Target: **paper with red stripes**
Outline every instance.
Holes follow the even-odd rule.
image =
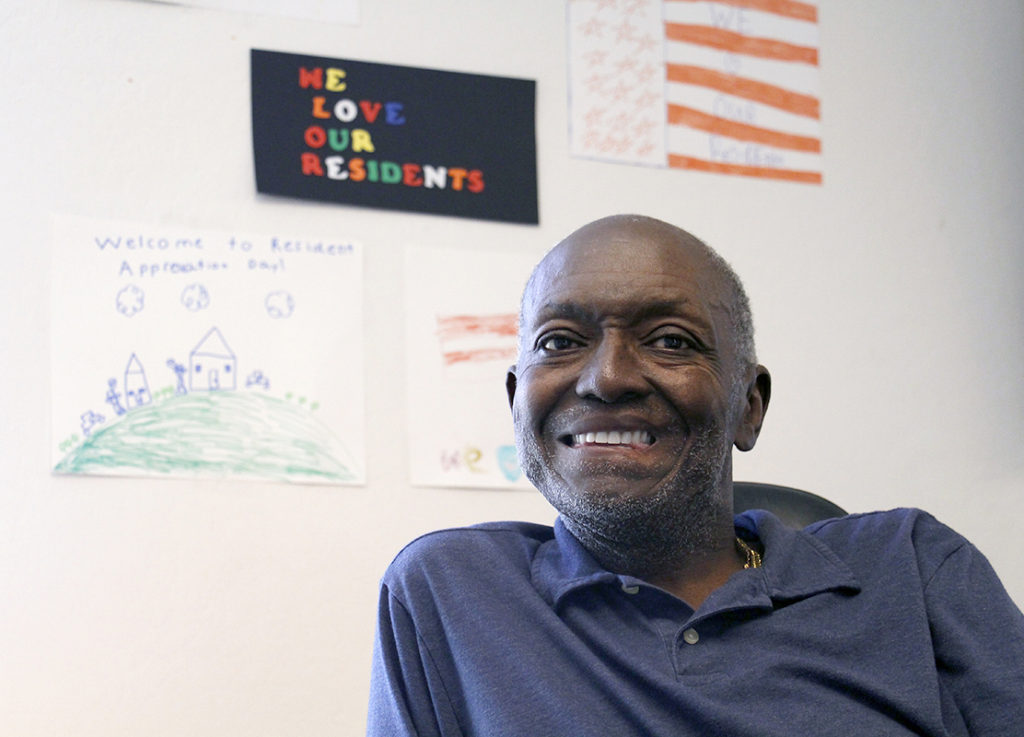
[[[822,180],[820,98],[818,88],[818,1],[814,0],[568,0],[570,55],[570,95],[571,151],[574,155],[631,164],[688,169],[732,175],[820,184]]]
[[[517,319],[519,296],[538,253],[485,253],[468,249],[443,249],[408,246],[405,253],[408,434],[411,484],[419,486],[490,488],[531,488],[519,468],[505,386],[506,371],[517,359]]]

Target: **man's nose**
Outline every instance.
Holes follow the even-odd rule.
[[[608,335],[603,337],[590,354],[577,380],[576,391],[577,395],[584,398],[592,397],[607,403],[627,400],[642,396],[650,390],[643,373],[641,363],[634,346],[622,337],[615,335]]]

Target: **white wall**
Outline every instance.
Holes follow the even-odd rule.
[[[773,371],[776,389],[760,445],[737,460],[737,477],[790,484],[826,494],[853,511],[907,504],[927,508],[975,541],[994,563],[1017,602],[1024,603],[1018,525],[1023,516],[1024,328],[1024,142],[1024,17],[1018,0],[821,0],[825,186],[817,187],[595,163],[567,157],[564,7],[558,0],[364,0],[360,26],[335,26],[121,0],[5,0],[0,6],[3,135],[0,146],[6,228],[2,261],[0,476],[0,733],[7,735],[352,735],[362,733],[377,579],[400,545],[421,530],[502,517],[549,521],[553,514],[536,494],[412,489],[407,482],[400,253],[405,243],[540,252],[578,224],[611,212],[640,211],[681,224],[720,248],[746,278],[756,311],[762,359]],[[369,484],[364,488],[55,477],[48,474],[48,215],[53,212],[264,232],[341,233],[366,245]],[[537,79],[541,226],[529,227],[303,203],[254,195],[249,134],[248,51],[251,47]]]

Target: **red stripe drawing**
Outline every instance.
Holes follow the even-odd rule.
[[[453,315],[437,317],[437,333],[441,347],[443,364],[447,366],[463,363],[476,363],[493,361],[514,362],[517,354],[517,315],[514,313],[485,315]]]

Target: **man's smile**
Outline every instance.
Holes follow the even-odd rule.
[[[624,446],[642,448],[648,447],[654,444],[655,438],[650,432],[643,430],[616,430],[612,429],[565,435],[560,438],[562,442],[570,447],[591,446],[595,445],[608,446]]]

